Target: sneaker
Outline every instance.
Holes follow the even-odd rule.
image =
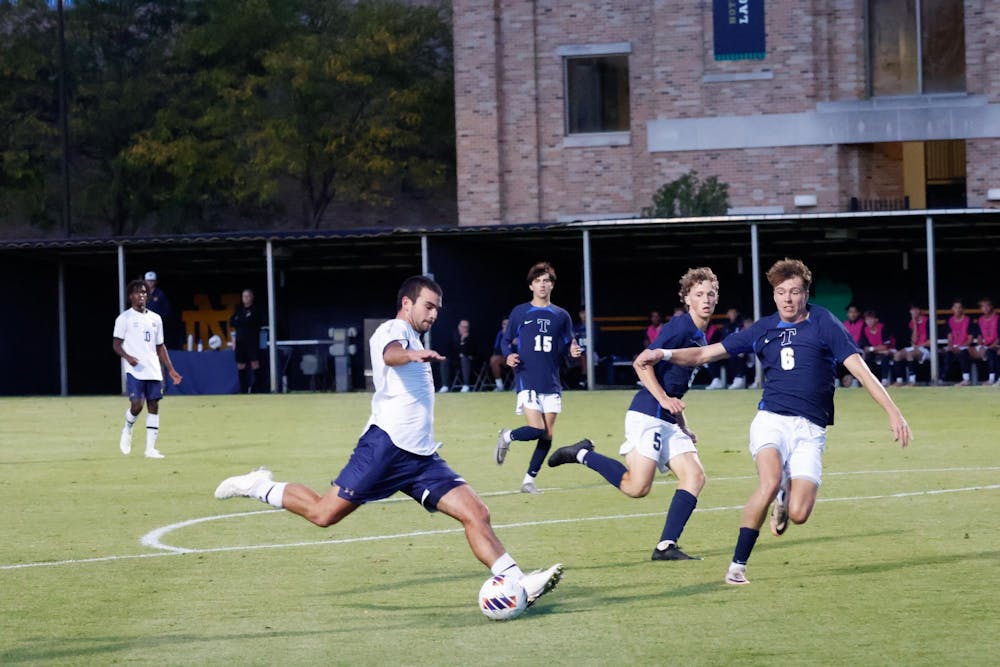
[[[219,484],[214,493],[215,497],[220,500],[238,496],[249,497],[252,489],[257,482],[263,480],[271,481],[273,478],[273,473],[265,467],[261,467],[246,474],[230,477],[224,480]]]
[[[569,463],[578,463],[579,461],[577,457],[579,452],[582,450],[594,451],[594,444],[588,439],[584,439],[574,444],[558,448],[552,453],[548,459],[548,466],[553,467]]]
[[[498,434],[495,450],[495,460],[497,465],[503,465],[511,443],[511,431],[508,429],[501,429]]]
[[[747,389],[751,390],[755,390],[759,388],[759,384],[755,381],[751,383],[751,384],[747,386]]]
[[[655,561],[669,561],[692,560],[702,560],[702,557],[691,556],[682,551],[675,543],[671,543],[666,548],[661,550],[659,547],[654,548],[651,559]]]
[[[712,380],[709,385],[706,386],[706,390],[716,390],[725,388],[725,385],[721,377],[717,377]]]
[[[964,379],[959,382],[954,385],[956,386],[970,386],[971,382],[966,379]]]
[[[773,508],[770,519],[770,527],[771,531],[774,536],[781,536],[786,530],[788,526],[788,494],[787,489],[783,488],[779,492],[774,502]]]
[[[471,391],[471,389],[469,385],[462,385],[461,388],[460,393],[467,393]]]
[[[448,393],[450,389],[449,388],[448,386],[441,386],[438,391],[438,393]]]
[[[131,453],[132,439],[132,434],[131,430],[127,428],[123,428],[120,439],[119,447],[122,454],[127,455]]]
[[[890,384],[890,380],[887,378],[881,378],[881,383],[883,387],[888,387]]]
[[[166,457],[160,452],[154,448],[152,449],[147,449],[145,452],[145,457],[153,459],[162,459]]]
[[[529,481],[524,483],[521,488],[521,493],[526,493],[536,495],[538,495],[542,493],[536,486],[533,481]]]
[[[527,605],[530,606],[539,598],[554,589],[561,579],[563,572],[563,567],[561,563],[558,563],[545,570],[538,570],[525,574],[522,578],[520,582],[527,595]]]
[[[733,381],[728,387],[728,389],[733,390],[742,389],[746,388],[746,382],[745,378],[741,377],[736,377]]]
[[[750,583],[746,576],[746,566],[734,563],[730,565],[725,578],[725,583],[733,585],[745,585]]]

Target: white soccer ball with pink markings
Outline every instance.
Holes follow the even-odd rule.
[[[501,574],[490,577],[485,581],[480,590],[478,602],[480,610],[489,618],[496,621],[511,620],[523,613],[527,605],[527,595],[519,580],[512,577]]]

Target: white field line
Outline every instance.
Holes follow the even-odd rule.
[[[328,539],[290,543],[247,545],[209,548],[185,548],[164,544],[160,539],[172,531],[199,523],[279,512],[284,510],[270,509],[197,518],[157,528],[143,536],[140,541],[145,546],[160,550],[152,553],[121,555],[4,565],[0,565],[0,570],[11,570],[41,567],[117,561],[198,553],[211,553],[340,544],[411,538],[423,536],[440,535],[464,532],[462,527],[446,529],[335,539]],[[1000,489],[1000,484],[986,485],[863,496],[854,496],[834,498],[819,498],[817,502],[844,502],[880,500]],[[584,522],[643,518],[664,515],[663,510],[656,512],[594,516],[498,524],[493,525],[495,529],[503,529]],[[1000,469],[996,467],[983,468],[962,468],[931,470],[867,471],[849,473],[831,473],[841,475],[891,473],[933,472],[947,472],[959,470],[980,471]],[[741,509],[742,505],[697,508],[695,512],[732,511]],[[496,492],[488,495],[507,495],[515,492]]]

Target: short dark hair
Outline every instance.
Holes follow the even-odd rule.
[[[530,285],[537,277],[548,274],[553,282],[556,282],[556,273],[553,267],[547,262],[543,261],[535,263],[529,270],[527,276],[527,283]]]
[[[126,291],[126,296],[129,297],[132,293],[137,291],[144,290],[148,291],[145,281],[141,279],[136,279],[131,281],[127,284]]]
[[[403,282],[398,291],[397,295],[396,306],[397,310],[402,308],[402,301],[404,297],[408,298],[412,302],[416,302],[423,288],[427,288],[435,293],[439,296],[443,296],[443,291],[439,284],[427,275],[416,275],[408,278]]]

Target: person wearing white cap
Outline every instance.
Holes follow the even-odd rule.
[[[155,271],[147,271],[144,276],[148,293],[147,308],[161,316],[162,321],[167,322],[170,312],[170,304],[164,292],[157,285],[157,275]]]

